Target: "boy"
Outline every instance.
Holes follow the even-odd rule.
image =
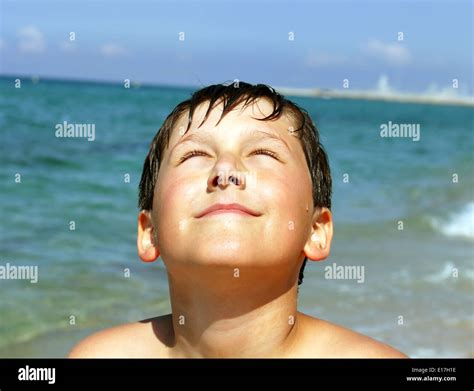
[[[140,258],[146,262],[155,261],[160,255],[167,268],[172,314],[105,330],[88,337],[73,348],[69,357],[167,357],[171,358],[200,357],[407,357],[391,347],[344,328],[297,311],[298,285],[302,283],[305,260],[320,261],[329,256],[333,231],[331,208],[331,176],[327,157],[319,140],[318,133],[308,113],[265,85],[240,82],[228,85],[213,85],[195,92],[190,99],[179,104],[167,118],[153,140],[144,165],[140,186],[137,247]]]

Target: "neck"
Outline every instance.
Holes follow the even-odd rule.
[[[198,272],[186,273],[185,279],[181,273],[179,280],[169,274],[170,293],[175,344],[174,349],[177,357],[282,357],[289,356],[294,348],[298,328],[297,315],[297,283],[288,279],[288,275],[265,271],[258,272],[254,270],[241,268],[239,277],[229,277],[229,271],[220,271],[211,278],[208,270],[202,274]]]

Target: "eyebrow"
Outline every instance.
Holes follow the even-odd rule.
[[[253,134],[253,137],[261,139],[272,139],[284,144],[287,149],[291,152],[291,150],[287,142],[280,136],[276,134],[270,132],[266,132],[258,129],[257,128]]]
[[[281,143],[286,147],[289,152],[292,152],[287,142],[281,137],[273,133],[263,131],[255,128],[250,137],[253,138],[262,140],[267,139],[274,140]],[[187,143],[185,142],[192,141],[206,143],[209,139],[201,133],[191,133],[182,138],[172,149],[170,152],[170,156],[176,148],[181,145]]]

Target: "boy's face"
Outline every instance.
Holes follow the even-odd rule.
[[[169,147],[164,151],[154,193],[153,206],[148,223],[150,229],[139,230],[139,253],[143,260],[150,260],[150,251],[140,250],[140,241],[155,243],[155,257],[160,253],[166,264],[181,263],[205,265],[225,265],[231,267],[259,266],[266,267],[286,264],[288,268],[297,273],[305,254],[312,259],[323,259],[329,251],[317,253],[310,239],[314,226],[311,178],[301,144],[296,134],[292,132],[294,125],[285,114],[275,121],[259,121],[251,117],[262,118],[272,112],[272,103],[262,99],[244,109],[240,106],[229,113],[215,126],[222,113],[222,104],[215,107],[204,124],[199,128],[208,104],[201,105],[195,111],[192,125],[185,135],[187,115],[183,116],[172,132]],[[204,210],[218,203],[223,204],[237,203],[253,211],[254,215],[234,212],[208,214],[201,216]],[[188,155],[193,150],[198,151],[194,156]]]

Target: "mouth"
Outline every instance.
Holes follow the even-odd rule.
[[[259,212],[255,211],[240,204],[236,203],[230,204],[215,204],[199,213],[196,217],[197,218],[207,217],[216,215],[225,214],[232,214],[244,216],[249,217],[257,217],[263,215]]]

